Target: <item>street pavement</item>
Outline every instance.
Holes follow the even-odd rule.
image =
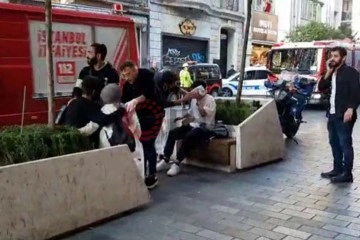
[[[360,128],[358,123],[354,131],[355,161],[354,184],[331,185],[328,180],[319,178],[321,171],[330,170],[332,166],[332,159],[327,137],[325,112],[319,111],[306,111],[304,118],[308,122],[302,125],[297,138],[299,145],[291,141],[287,141],[287,151],[286,158],[280,162],[250,170],[230,174],[202,169],[187,167],[181,175],[171,178],[161,174],[159,187],[151,192],[154,202],[146,208],[68,238],[67,240],[223,240],[264,240],[268,239],[281,240],[293,240],[302,239],[319,240],[326,239],[351,240],[360,238],[360,164],[359,160],[360,152]]]

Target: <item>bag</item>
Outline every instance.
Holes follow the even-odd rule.
[[[215,138],[229,138],[230,133],[227,127],[223,124],[216,124],[213,130],[212,131],[214,135]]]
[[[127,144],[131,152],[134,152],[136,147],[135,139],[129,135],[120,122],[116,122],[112,125],[113,131],[111,136],[110,138],[105,130],[105,133],[109,142],[111,146],[114,146],[123,144]]]

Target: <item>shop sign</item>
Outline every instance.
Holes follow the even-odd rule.
[[[180,23],[179,26],[181,33],[184,35],[190,36],[194,34],[196,30],[196,26],[194,22],[189,19],[186,19]]]
[[[277,41],[278,33],[278,17],[279,16],[266,13],[254,11],[252,19],[252,39],[257,40],[264,41],[275,42]]]

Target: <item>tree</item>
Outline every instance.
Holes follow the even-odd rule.
[[[244,37],[244,41],[242,51],[241,63],[240,70],[240,75],[238,85],[238,89],[236,98],[236,102],[239,104],[240,104],[243,85],[243,81],[245,73],[246,56],[247,50],[248,42],[250,27],[252,12],[252,4],[253,0],[247,0],[247,13],[245,27]]]
[[[342,26],[336,29],[326,24],[319,22],[312,21],[305,25],[297,26],[294,30],[290,32],[287,38],[292,42],[307,42],[319,40],[344,39],[347,38],[354,39],[351,29],[346,26]]]
[[[55,113],[54,92],[54,79],[53,64],[52,43],[52,5],[51,0],[46,0],[45,3],[45,20],[47,35],[46,50],[46,54],[47,76],[48,74],[47,83],[48,105],[48,125],[50,128],[54,128],[55,122]]]
[[[356,38],[356,33],[353,33],[351,28],[352,27],[346,24],[342,24],[338,29],[339,30],[343,33],[345,37],[351,39],[351,40],[355,40]]]

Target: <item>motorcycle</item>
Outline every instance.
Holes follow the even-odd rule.
[[[302,112],[309,101],[312,93],[316,84],[315,80],[310,79],[296,75],[291,76],[289,80],[284,77],[286,73],[282,73],[280,77],[276,82],[268,80],[264,84],[266,88],[270,89],[269,92],[270,94],[275,100],[283,133],[290,139],[294,139],[294,138],[300,127],[301,123],[305,123],[302,119]]]

